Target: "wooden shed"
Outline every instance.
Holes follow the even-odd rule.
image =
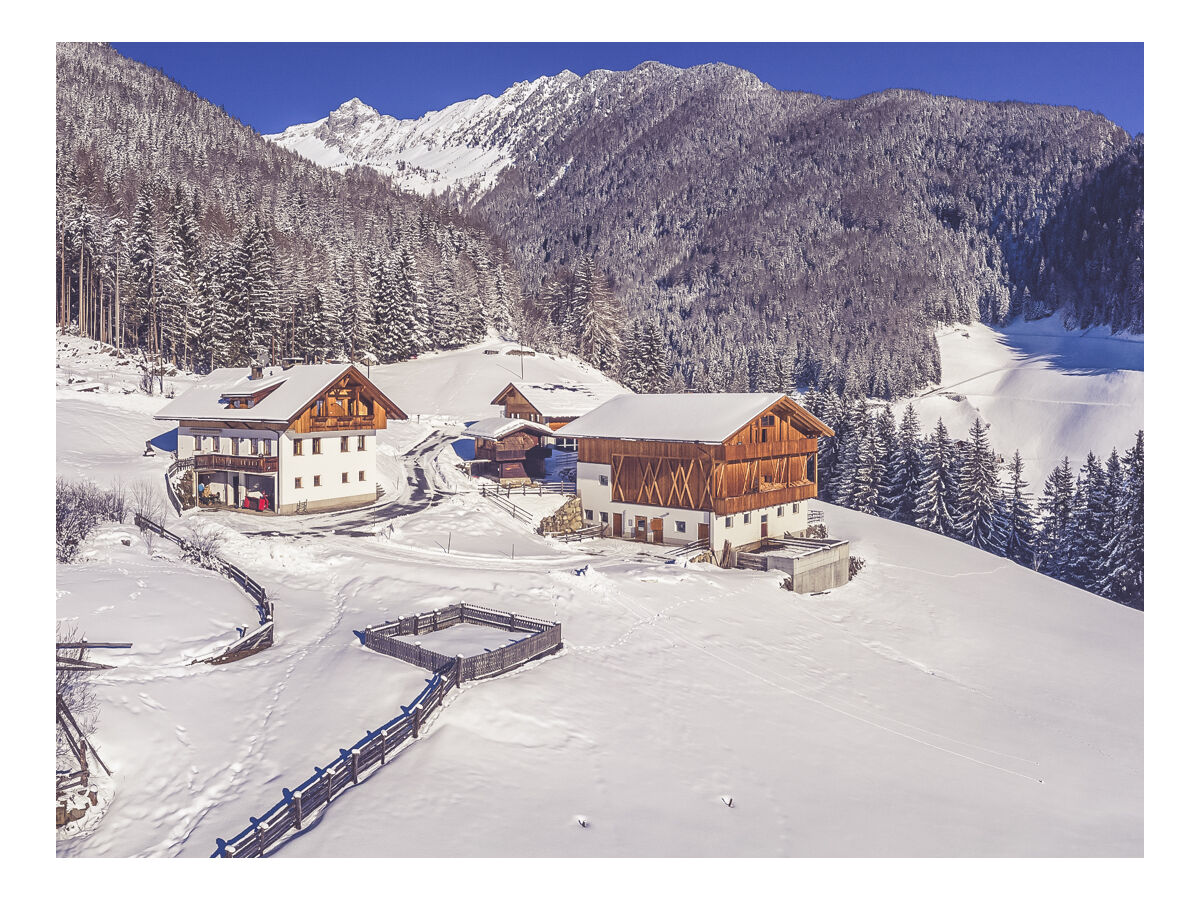
[[[479,473],[497,477],[501,484],[527,483],[545,475],[545,459],[550,450],[542,446],[542,439],[553,436],[553,430],[545,424],[520,419],[496,417],[482,420],[473,424],[464,431],[464,435],[475,439],[475,460],[484,462]]]

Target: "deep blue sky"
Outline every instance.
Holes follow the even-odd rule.
[[[649,58],[680,67],[719,60],[748,70],[776,88],[847,98],[889,88],[910,88],[980,100],[1015,100],[1076,106],[1102,113],[1134,135],[1143,129],[1143,44],[575,44],[174,44],[114,43],[119,52],[157,68],[261,132],[274,133],[291,124],[315,121],[354,95],[388,115],[408,119],[484,93],[497,95],[516,82],[569,69],[580,74],[598,68],[627,69]]]

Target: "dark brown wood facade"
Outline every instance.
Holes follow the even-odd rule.
[[[579,437],[579,462],[610,465],[611,499],[616,502],[692,510],[708,510],[720,516],[817,497],[817,447],[819,434],[832,434],[827,427],[786,397],[720,444]]]
[[[488,460],[495,464],[496,472],[501,479],[543,478],[545,471],[545,458],[538,435],[523,431],[517,431],[498,440],[475,438],[475,459],[480,460]]]

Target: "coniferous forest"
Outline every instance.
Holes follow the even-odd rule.
[[[932,433],[923,435],[915,409],[909,403],[898,424],[889,405],[876,412],[862,399],[848,401],[828,389],[808,392],[802,403],[836,432],[833,438],[821,438],[819,449],[819,499],[952,537],[1125,605],[1144,609],[1144,435],[1140,431],[1123,455],[1113,448],[1105,461],[1090,453],[1077,473],[1065,457],[1050,473],[1039,497],[1026,482],[1019,450],[1005,461],[990,446],[985,425],[977,418],[967,440],[952,440],[941,419]]]
[[[57,322],[123,348],[138,348],[177,367],[202,372],[223,365],[244,365],[256,353],[274,358],[400,360],[424,350],[455,347],[483,339],[489,326],[509,333],[522,310],[509,259],[494,235],[434,202],[399,192],[385,178],[366,168],[335,174],[265,142],[258,134],[155,70],[126,59],[105,44],[59,44],[57,55]]]

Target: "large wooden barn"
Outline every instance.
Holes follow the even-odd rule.
[[[177,456],[192,465],[194,498],[199,505],[282,513],[348,508],[373,502],[376,498],[376,433],[387,428],[388,419],[406,419],[406,415],[352,364],[335,364],[217,369],[179,397],[166,405],[154,418],[179,421]]]
[[[618,396],[559,430],[556,435],[578,440],[578,488],[587,524],[606,524],[612,536],[659,543],[687,544],[700,539],[718,551],[727,540],[736,548],[765,538],[804,532],[808,518],[808,501],[817,495],[817,438],[834,434],[827,426],[784,393],[747,394],[652,394]]]

